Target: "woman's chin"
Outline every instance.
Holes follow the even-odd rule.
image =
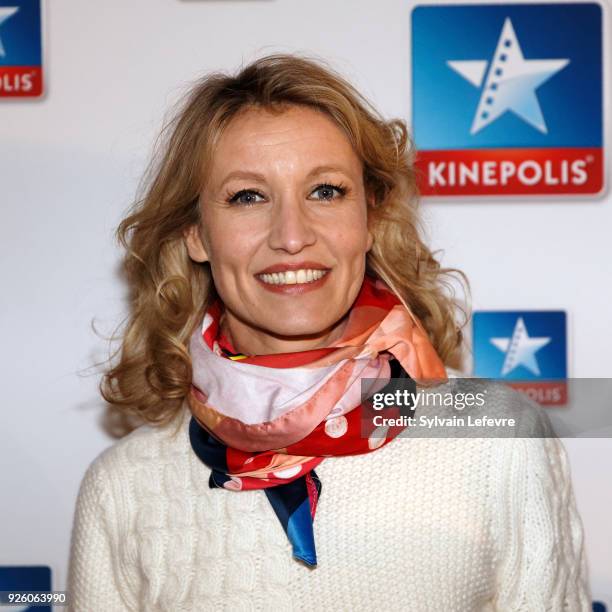
[[[297,321],[294,319],[288,319],[289,323],[284,325],[278,325],[278,320],[274,326],[268,326],[267,330],[270,334],[287,340],[314,339],[328,335],[333,324],[327,327],[321,327],[322,323],[319,317],[313,317],[312,321]]]

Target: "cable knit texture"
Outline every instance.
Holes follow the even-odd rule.
[[[79,489],[72,534],[68,583],[73,612],[180,611],[400,610],[404,612],[473,611],[528,612],[552,611],[589,612],[591,600],[581,521],[576,508],[566,452],[559,438],[470,439],[399,438],[370,454],[328,458],[316,469],[324,485],[314,523],[319,565],[313,570],[292,558],[290,544],[262,490],[236,492],[208,488],[210,470],[194,455],[188,440],[189,411],[185,409],[173,424],[160,428],[142,426],[103,452],[90,464]]]

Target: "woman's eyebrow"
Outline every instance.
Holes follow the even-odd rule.
[[[220,188],[224,186],[227,182],[233,179],[255,180],[261,182],[265,182],[265,176],[262,174],[254,172],[244,171],[237,170],[229,173],[224,179],[220,185]]]
[[[311,170],[306,177],[310,177],[319,174],[327,172],[339,172],[350,176],[350,171],[342,166],[326,165],[319,165]]]
[[[261,182],[265,182],[265,177],[263,174],[255,172],[235,170],[237,171],[230,172],[224,179],[220,185],[220,189],[229,181],[233,179],[253,180]],[[339,172],[350,176],[350,172],[342,166],[326,165],[319,165],[310,170],[306,176],[307,179],[313,176],[327,172]]]

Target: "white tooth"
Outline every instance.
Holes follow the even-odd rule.
[[[280,285],[287,284],[296,284],[309,283],[317,280],[326,274],[326,270],[301,269],[296,271],[288,271],[277,273],[262,274],[260,277],[265,283]]]

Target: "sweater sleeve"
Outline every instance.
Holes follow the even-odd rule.
[[[589,612],[592,608],[582,522],[576,507],[566,449],[558,438],[521,438],[499,440],[505,459],[500,463],[505,466],[498,483],[502,506],[496,520],[496,529],[498,545],[498,573],[495,609],[504,612]]]
[[[108,478],[99,456],[88,468],[82,480],[77,497],[71,536],[67,588],[70,603],[67,612],[126,612],[132,609],[122,599],[115,577],[112,538],[113,497],[110,493]]]

